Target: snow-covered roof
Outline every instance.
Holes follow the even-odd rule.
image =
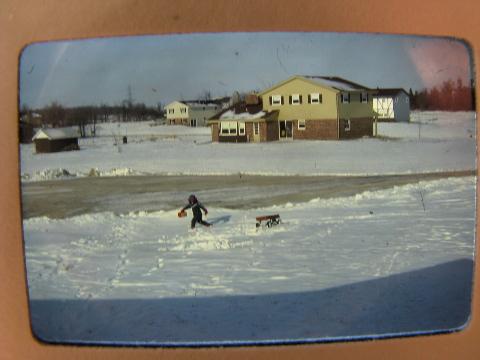
[[[364,86],[339,77],[312,76],[306,75],[308,76],[301,76],[332,88],[343,91],[351,91],[366,90],[370,90]]]
[[[69,127],[67,128],[57,128],[39,129],[34,136],[32,140],[41,139],[47,139],[51,140],[62,139],[68,139],[75,138],[79,137],[79,133],[78,128],[74,127]]]
[[[238,120],[246,120],[257,119],[261,118],[266,115],[266,112],[262,111],[256,112],[258,113],[252,113],[254,114],[248,112],[236,113],[232,110],[227,110],[229,111],[224,112],[220,117],[221,120],[225,119]]]
[[[263,95],[293,80],[298,79],[302,79],[321,86],[325,86],[338,91],[363,91],[372,90],[372,89],[339,77],[318,76],[308,75],[297,75],[289,78],[269,88],[262,91],[259,95]]]

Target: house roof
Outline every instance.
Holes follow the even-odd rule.
[[[262,91],[259,95],[262,95],[275,89],[295,79],[302,79],[309,82],[313,83],[315,85],[319,85],[330,88],[337,91],[351,91],[368,90],[372,90],[372,89],[339,77],[320,76],[306,75],[297,75],[289,78],[269,88]]]
[[[74,127],[70,127],[68,128],[55,128],[39,129],[34,136],[32,140],[41,139],[46,139],[53,140],[64,139],[79,138],[79,133],[78,128]]]
[[[321,84],[326,85],[332,88],[343,91],[369,90],[372,90],[364,86],[345,79],[338,77],[316,76],[306,75],[301,77],[303,77],[317,82]]]
[[[264,111],[261,103],[257,104],[247,104],[244,100],[231,106],[221,111],[210,118],[210,121],[246,121],[250,120],[261,119],[268,120],[273,118],[278,114],[278,110],[270,111]]]
[[[165,104],[165,108],[171,107],[172,106],[176,104],[185,105],[187,105],[183,102],[178,101],[174,101],[170,103],[166,105]]]
[[[408,95],[408,93],[402,88],[378,88],[376,91],[376,96],[393,96],[397,95],[402,92]]]

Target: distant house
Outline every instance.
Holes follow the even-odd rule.
[[[182,125],[194,127],[205,126],[207,123],[208,119],[221,110],[223,106],[223,102],[214,100],[210,100],[206,101],[202,100],[192,101],[175,101],[165,106],[166,119],[166,123],[170,125]]]
[[[228,141],[228,137],[247,142],[302,139],[309,140],[329,140],[358,138],[365,136],[373,136],[373,122],[374,116],[372,102],[375,91],[366,87],[338,77],[304,76],[294,76],[263,91],[257,95],[257,103],[255,107],[251,100],[246,102],[244,111],[235,106],[214,116],[209,122],[212,127],[212,141]],[[251,116],[245,120],[241,119],[242,113],[247,113]],[[245,122],[245,130],[241,124]]]
[[[373,102],[373,109],[378,117],[378,121],[382,121],[409,122],[410,118],[410,101],[408,93],[404,89],[398,88],[391,88],[389,89],[377,89],[377,93],[374,95]]]
[[[79,146],[78,141],[79,133],[77,128],[50,128],[46,129],[41,129],[37,131],[33,138],[33,140],[35,147],[37,153],[47,153],[64,151],[79,150]]]

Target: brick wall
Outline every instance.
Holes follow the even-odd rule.
[[[338,134],[337,123],[337,119],[329,119],[327,120],[306,120],[306,125],[305,130],[298,130],[298,120],[293,121],[293,140],[333,140],[337,139]]]
[[[340,119],[340,139],[351,139],[360,138],[366,136],[373,136],[373,122],[374,122],[372,118],[355,118],[350,120],[350,131],[345,130],[346,119]]]

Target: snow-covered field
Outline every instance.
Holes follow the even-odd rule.
[[[33,145],[21,145],[21,176],[23,181],[34,181],[77,176],[115,176],[153,174],[210,174],[305,175],[368,175],[418,173],[476,169],[475,113],[413,112],[411,123],[405,124],[378,123],[379,139],[363,139],[351,141],[301,141],[252,144],[227,144],[211,143],[210,128],[191,128],[180,126],[151,126],[153,123],[101,124],[97,130],[99,137],[82,139],[80,143],[81,151],[51,154],[35,154]],[[125,134],[129,144],[115,146]]]
[[[215,226],[189,230],[189,218],[177,219],[176,211],[138,212],[123,215],[97,213],[62,219],[39,217],[24,220],[24,236],[33,328],[39,337],[48,341],[109,343],[115,341],[143,344],[188,344],[311,341],[451,330],[464,326],[470,314],[470,295],[474,254],[476,177],[468,176],[428,181],[344,197],[242,210],[210,208],[208,218]],[[363,139],[352,141],[322,141],[258,144],[210,144],[208,130],[133,124],[121,131],[116,124],[110,125],[121,135],[128,134],[129,143],[118,148],[107,135],[113,131],[103,124],[103,137],[84,140],[81,151],[61,154],[33,155],[31,147],[22,145],[22,178],[36,181],[48,178],[59,168],[77,176],[85,176],[94,168],[99,176],[122,170],[124,174],[252,173],[265,174],[368,174],[407,173],[476,169],[475,146],[475,118],[473,113],[413,113],[415,122],[408,124],[378,124],[383,139]],[[272,228],[255,228],[255,216],[279,213],[283,223]]]

